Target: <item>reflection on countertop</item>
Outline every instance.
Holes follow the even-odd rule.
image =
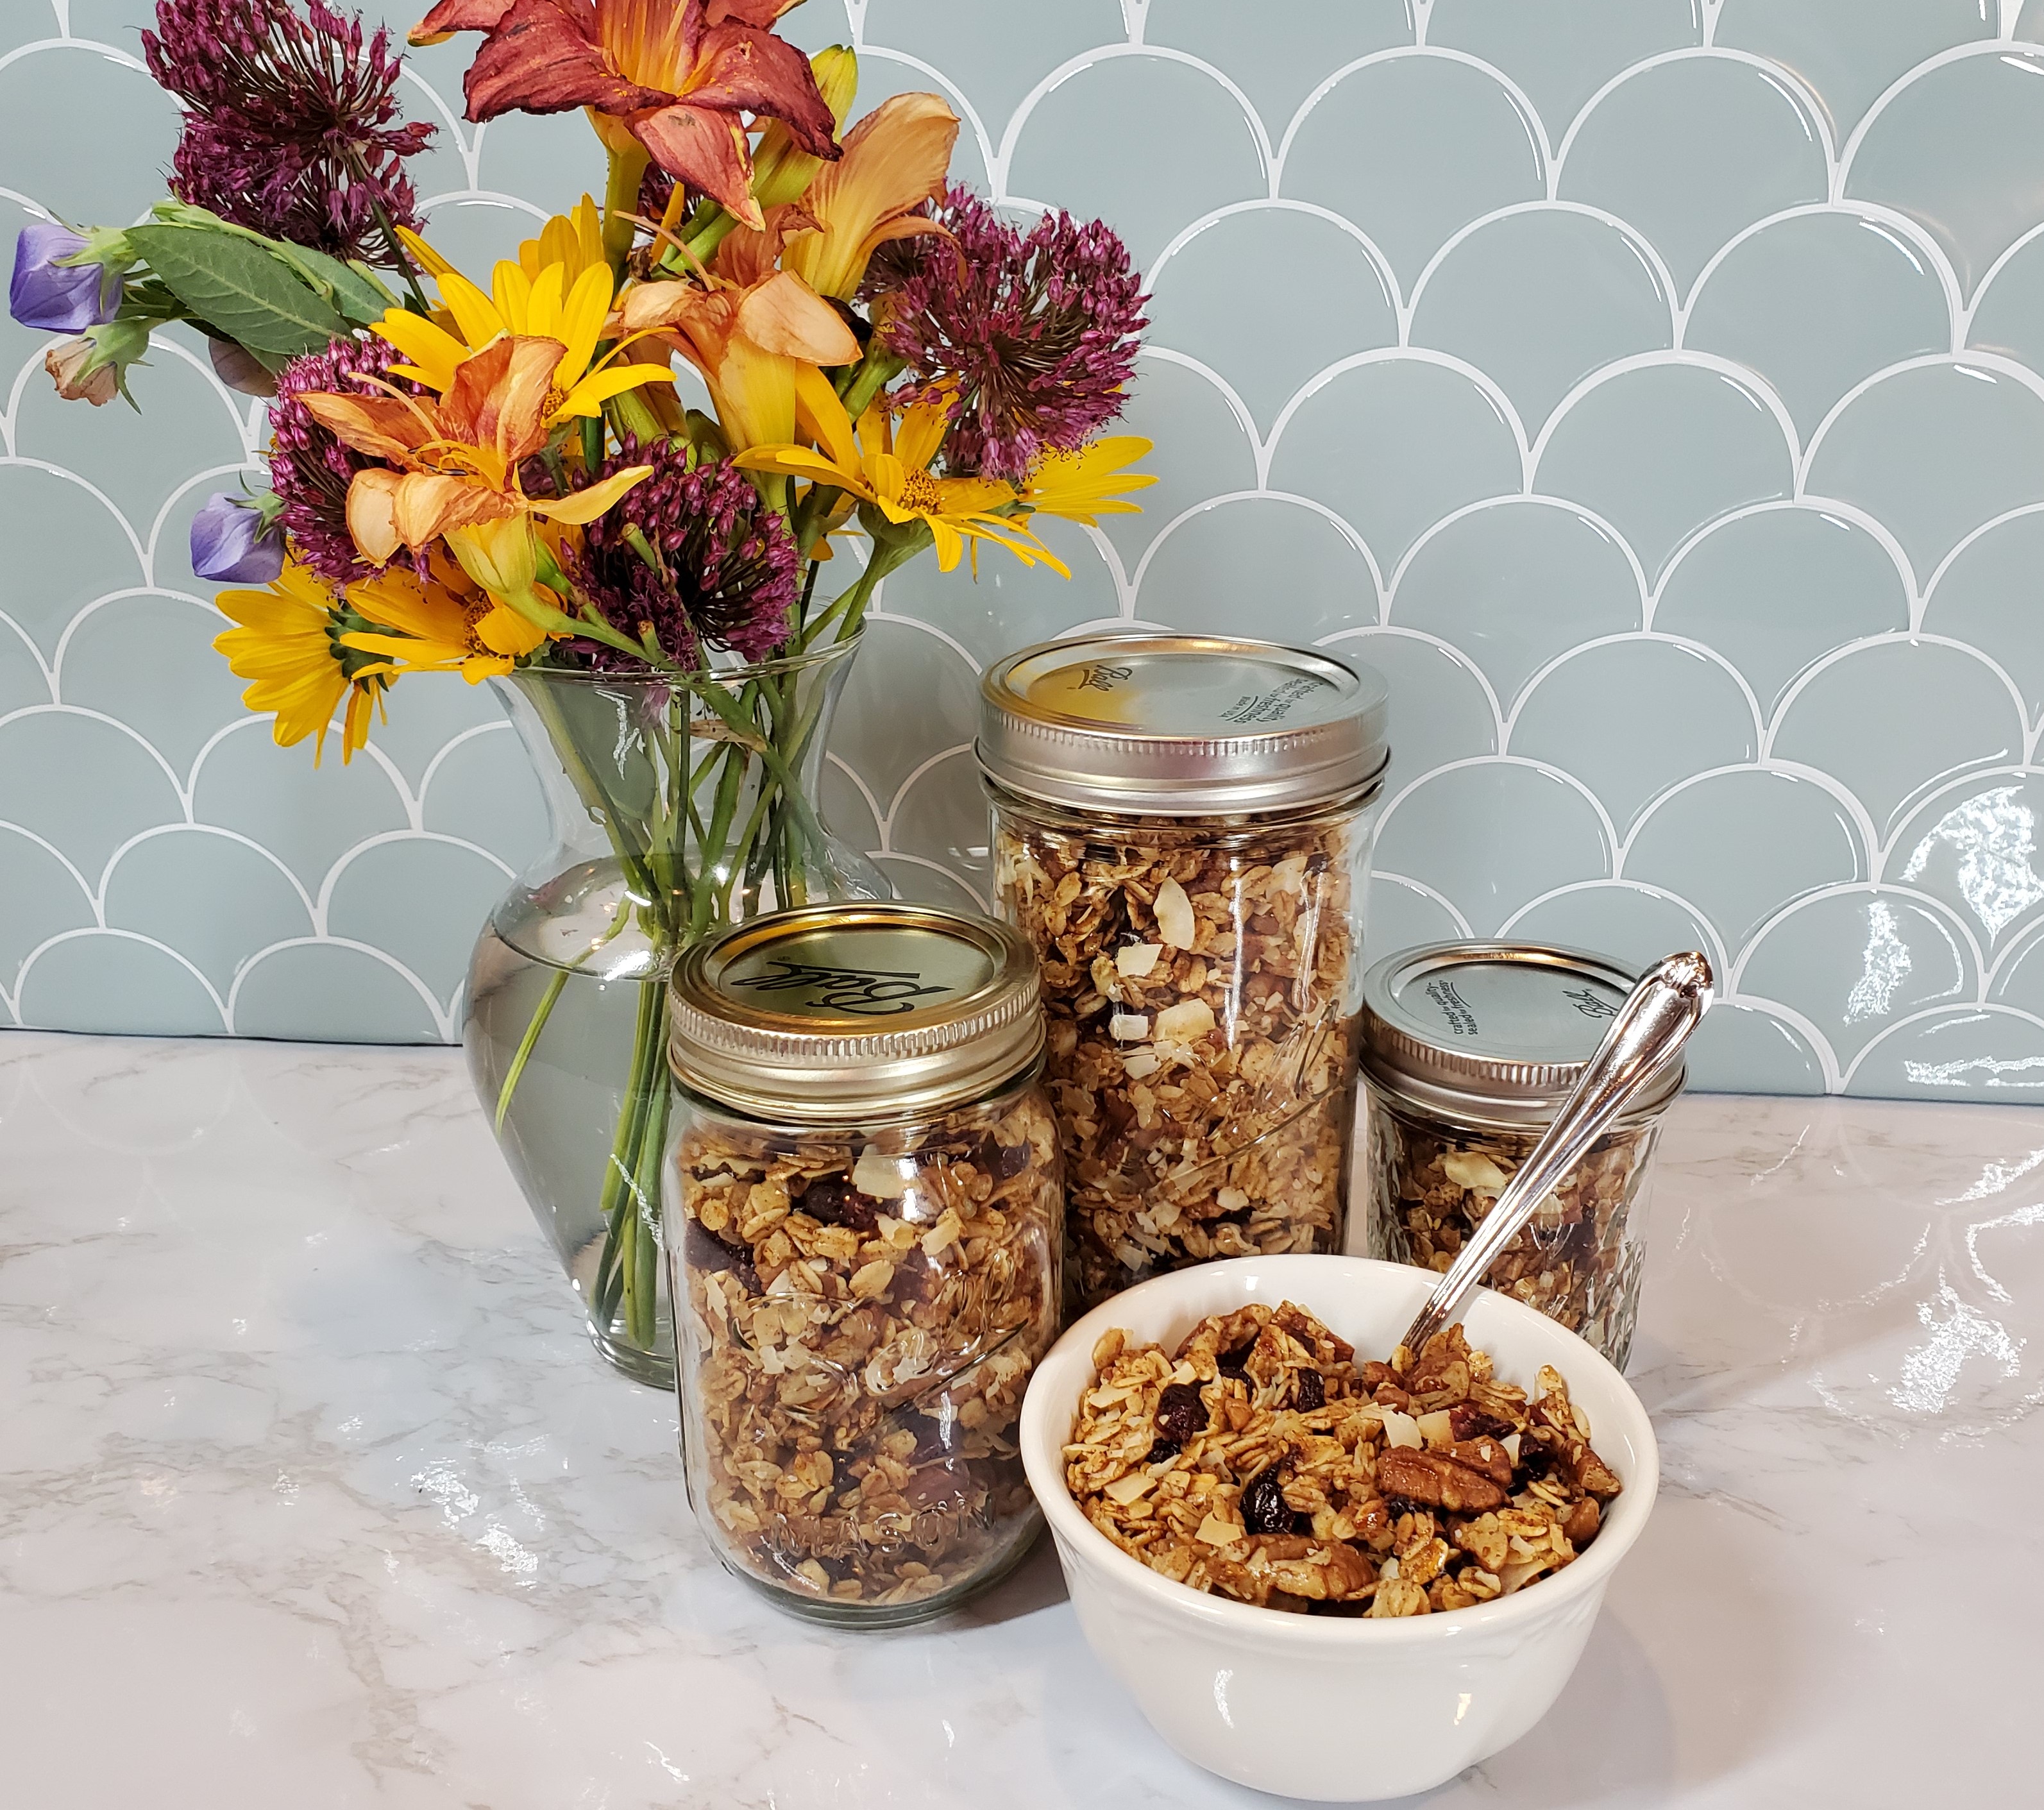
[[[79,1810],[291,1803],[396,1810],[644,1806],[1219,1806],[1268,1802],[1193,1771],[1156,1740],[1086,1653],[1047,1550],[969,1612],[924,1631],[848,1637],[786,1620],[719,1570],[695,1533],[682,1491],[670,1402],[605,1370],[486,1135],[454,1051],[6,1036],[0,1043],[0,1714],[10,1800]],[[1663,1438],[1662,1501],[1557,1710],[1515,1748],[1427,1800],[1429,1807],[1741,1806],[2023,1800],[2034,1787],[2019,1749],[2044,1614],[2044,1534],[2021,1509],[2044,1449],[2044,1109],[1697,1096],[1677,1106],[1660,1161],[1646,1297],[1632,1371]]]

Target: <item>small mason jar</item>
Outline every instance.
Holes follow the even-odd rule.
[[[1066,1165],[1066,1312],[1074,1316],[1153,1274],[1215,1258],[1342,1249],[1354,1103],[1365,886],[1387,747],[1385,687],[1381,676],[1324,652],[1207,636],[1104,636],[1035,647],[1000,663],[984,678],[978,755],[992,805],[998,908],[1024,932],[1042,964],[1050,1084]]]
[[[1043,1032],[1034,959],[1007,926],[906,905],[819,906],[754,919],[685,955],[671,980],[670,1061],[678,1094],[666,1164],[666,1227],[686,1484],[697,1517],[723,1564],[787,1608],[819,1619],[884,1627],[943,1612],[1020,1559],[1039,1524],[1014,1439],[1025,1383],[1058,1332],[1062,1194],[1055,1130],[1040,1084]]]
[[[1366,977],[1362,1020],[1368,1124],[1369,1250],[1373,1255],[1445,1272],[1558,1112],[1638,978],[1620,965],[1594,954],[1528,943],[1474,941],[1435,944],[1404,951],[1374,964]],[[1686,1077],[1679,1060],[1650,1083],[1543,1202],[1487,1271],[1485,1284],[1531,1305],[1579,1335],[1622,1368],[1634,1338],[1642,1269],[1650,1172],[1662,1120]]]

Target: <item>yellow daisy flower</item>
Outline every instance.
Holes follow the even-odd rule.
[[[927,470],[941,445],[947,423],[942,402],[913,405],[904,412],[897,429],[883,400],[867,409],[856,428],[828,379],[813,367],[801,367],[795,375],[800,425],[816,440],[816,449],[791,444],[755,446],[736,455],[733,463],[745,469],[775,472],[834,488],[877,509],[889,521],[901,525],[920,520],[931,532],[942,571],[955,570],[967,539],[998,544],[1028,565],[1042,563],[1069,578],[1069,569],[1019,521],[994,512],[1016,500],[1015,488],[998,479],[937,478]]]
[[[1155,484],[1155,475],[1125,472],[1125,467],[1151,452],[1154,443],[1138,436],[1100,437],[1073,452],[1051,452],[1039,459],[1020,491],[1020,500],[1031,513],[1058,517],[1092,526],[1100,514],[1139,512],[1141,505],[1119,499],[1122,494]]]
[[[319,765],[335,709],[347,697],[342,744],[344,763],[367,740],[371,711],[390,681],[386,670],[342,648],[337,637],[345,621],[327,582],[296,563],[288,563],[267,590],[231,590],[219,594],[215,602],[238,626],[221,633],[213,644],[237,676],[252,681],[242,697],[250,711],[275,713],[274,740],[286,747],[316,734],[315,765]]]
[[[594,371],[590,367],[613,298],[613,277],[601,252],[594,206],[586,197],[574,217],[551,218],[537,238],[521,245],[519,259],[498,262],[487,294],[412,233],[405,240],[437,282],[446,320],[431,320],[402,309],[392,309],[370,329],[410,361],[392,367],[392,375],[412,379],[444,396],[463,363],[501,338],[544,338],[563,346],[565,352],[553,375],[545,419],[549,426],[570,417],[597,415],[605,399],[648,383],[672,382],[671,371],[664,363],[614,363],[624,345],[616,346]]]
[[[601,215],[592,197],[586,194],[569,215],[550,217],[536,237],[521,242],[517,261],[528,279],[536,279],[544,267],[557,263],[566,267],[570,284],[594,265],[607,263],[601,244]],[[401,225],[396,230],[407,251],[421,269],[436,279],[455,271],[455,267],[417,233]]]
[[[348,588],[348,602],[356,615],[369,619],[367,626],[352,628],[338,637],[341,647],[378,657],[364,671],[397,676],[418,671],[459,671],[471,686],[511,671],[517,660],[545,644],[547,634],[521,615],[467,585],[459,571],[436,556],[427,583],[402,567],[393,567],[380,577]]]

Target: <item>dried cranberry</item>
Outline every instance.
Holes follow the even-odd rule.
[[[823,1224],[841,1225],[863,1234],[871,1233],[877,1226],[878,1207],[873,1200],[854,1187],[848,1180],[840,1178],[824,1178],[812,1181],[794,1204],[797,1209]]]
[[[1181,1449],[1180,1442],[1159,1436],[1153,1443],[1143,1462],[1146,1465],[1158,1463],[1176,1457]]]
[[[1485,1436],[1501,1439],[1512,1432],[1512,1427],[1508,1423],[1477,1407],[1465,1404],[1449,1409],[1453,1440],[1461,1442]]]
[[[1252,1339],[1231,1351],[1219,1355],[1216,1360],[1217,1368],[1222,1374],[1241,1378],[1245,1377],[1247,1363],[1255,1347],[1256,1339]]]
[[[916,1434],[916,1443],[909,1462],[912,1465],[922,1465],[948,1454],[958,1435],[948,1431],[944,1422],[919,1414],[910,1414],[903,1416],[901,1424]]]
[[[999,1180],[1008,1180],[1024,1171],[1031,1163],[1031,1147],[1027,1139],[1015,1145],[1003,1145],[990,1135],[983,1139],[978,1166]]]
[[[1181,1445],[1208,1429],[1209,1416],[1199,1385],[1174,1383],[1165,1387],[1160,1394],[1155,1418],[1159,1434]]]
[[[1252,1535],[1277,1535],[1292,1531],[1293,1511],[1283,1497],[1281,1478],[1275,1466],[1259,1473],[1244,1489],[1240,1503],[1246,1527]]]
[[[1546,1476],[1554,1466],[1555,1458],[1550,1449],[1539,1442],[1528,1439],[1523,1442],[1520,1457],[1515,1466],[1515,1476],[1527,1482],[1540,1480]]]
[[[692,1219],[685,1225],[684,1245],[686,1261],[691,1270],[708,1273],[720,1272],[733,1267],[740,1260],[740,1251],[720,1239]]]
[[[1315,1370],[1303,1370],[1297,1373],[1295,1381],[1293,1406],[1300,1412],[1312,1412],[1324,1406],[1326,1400],[1324,1382],[1320,1372]]]

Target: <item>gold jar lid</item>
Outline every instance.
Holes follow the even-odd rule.
[[[1008,925],[910,904],[835,904],[791,910],[749,920],[688,951],[676,965],[670,985],[670,1063],[678,1081],[711,1099],[756,1117],[821,1124],[878,1112],[908,1116],[978,1098],[1031,1066],[1044,1043],[1036,964],[1028,943]]]

